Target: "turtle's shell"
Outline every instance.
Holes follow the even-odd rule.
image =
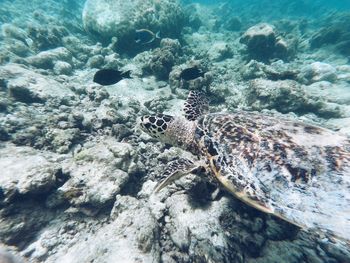
[[[209,114],[201,117],[198,121],[195,137],[197,144],[208,160],[209,165],[216,178],[224,185],[227,190],[245,202],[265,212],[272,213],[296,224],[308,227],[315,227],[332,231],[341,236],[350,239],[350,142],[347,137],[323,128],[264,115],[244,112],[238,112],[233,114]]]

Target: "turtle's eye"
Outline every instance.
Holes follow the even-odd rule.
[[[158,115],[146,116],[141,117],[141,125],[142,129],[151,135],[155,137],[159,137],[164,134],[168,127],[169,123],[173,121],[173,117],[168,115],[160,114],[156,114]]]

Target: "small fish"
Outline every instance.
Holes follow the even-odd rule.
[[[108,85],[112,85],[117,83],[123,79],[126,78],[131,78],[130,75],[130,70],[123,72],[118,70],[108,69],[102,69],[98,71],[97,71],[94,76],[93,81],[98,84],[107,86]]]
[[[183,70],[180,74],[180,78],[187,81],[195,79],[199,77],[204,77],[204,75],[205,73],[201,71],[197,66],[189,68]]]
[[[151,43],[156,39],[160,39],[160,32],[158,32],[155,34],[151,31],[147,29],[141,29],[135,31],[135,42],[138,43],[143,44],[143,45]]]

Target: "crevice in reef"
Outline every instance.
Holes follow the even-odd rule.
[[[144,182],[144,178],[145,174],[141,172],[137,172],[129,175],[129,179],[128,180],[122,188],[120,192],[121,195],[128,195],[133,197],[137,197],[138,192],[140,191]]]
[[[195,209],[197,208],[204,209],[208,208],[211,204],[212,200],[211,198],[211,194],[216,190],[216,186],[215,185],[205,181],[206,180],[201,180],[197,183],[188,191],[189,195],[189,202],[191,206]]]
[[[27,246],[36,236],[38,232],[42,229],[62,211],[66,208],[66,204],[63,204],[52,209],[48,208],[46,204],[47,198],[52,194],[69,179],[69,175],[63,174],[62,170],[60,169],[56,171],[55,176],[56,180],[54,185],[48,190],[37,193],[29,193],[23,194],[15,193],[11,200],[11,204],[4,204],[1,208],[0,213],[3,225],[11,225],[10,232],[3,232],[0,227],[0,241],[8,245],[14,245],[21,249]]]

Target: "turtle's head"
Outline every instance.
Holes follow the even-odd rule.
[[[174,117],[173,117],[169,115],[161,114],[158,114],[154,115],[148,115],[141,117],[141,122],[140,124],[143,131],[144,131],[153,137],[157,138],[163,141],[165,140],[166,142],[167,128],[168,130],[170,124],[174,121]]]
[[[193,143],[194,133],[195,128],[194,123],[183,118],[175,117],[169,115],[161,114],[157,114],[155,115],[148,115],[141,117],[140,125],[143,131],[165,143],[173,145],[179,146],[186,149]]]

